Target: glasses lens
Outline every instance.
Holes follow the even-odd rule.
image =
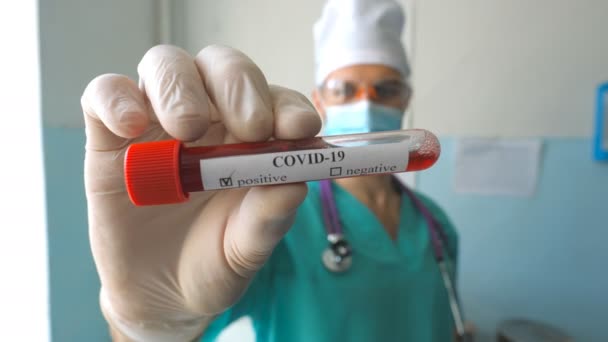
[[[392,100],[403,96],[404,98],[407,94],[408,88],[406,84],[399,80],[386,80],[376,83],[374,86],[378,100],[383,101],[388,100]]]
[[[321,89],[321,93],[323,98],[326,102],[331,104],[344,103],[349,101],[353,99],[356,93],[356,86],[352,82],[344,81],[345,80],[330,79],[323,85]]]
[[[401,101],[409,97],[409,87],[403,81],[396,79],[381,80],[373,85],[373,92],[369,89],[370,85],[337,79],[329,79],[321,88],[321,95],[324,101],[328,104],[341,104],[351,102],[360,94],[368,94],[370,99],[383,103],[393,103],[397,101]],[[367,90],[362,93],[361,90]]]

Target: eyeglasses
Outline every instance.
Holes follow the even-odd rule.
[[[404,81],[397,79],[387,79],[378,81],[372,84],[361,82],[350,81],[338,79],[329,79],[319,88],[321,97],[326,104],[330,105],[343,104],[366,98],[373,100],[378,103],[391,104],[400,104],[408,101],[411,91],[409,87]]]

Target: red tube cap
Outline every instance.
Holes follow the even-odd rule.
[[[137,143],[130,146],[126,151],[124,167],[125,179],[127,191],[132,202],[138,206],[166,204],[185,202],[188,198],[187,194],[184,194],[181,183],[179,169],[179,163],[181,142],[174,140],[152,142]]]

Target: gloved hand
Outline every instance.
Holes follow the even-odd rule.
[[[91,247],[102,286],[100,300],[103,313],[114,331],[125,340],[148,341],[189,341],[199,336],[210,320],[236,302],[293,222],[295,211],[308,192],[305,184],[281,185],[190,194],[188,203],[148,207],[134,207],[127,196],[123,176],[124,152],[130,143],[174,138],[200,145],[260,141],[271,138],[296,139],[312,137],[320,130],[320,119],[314,108],[304,96],[292,90],[268,85],[262,73],[246,55],[227,47],[211,46],[204,49],[195,57],[174,46],[157,46],[147,52],[138,66],[140,85],[125,76],[112,74],[96,77],[85,89],[82,99],[87,134],[85,169],[85,178]]]

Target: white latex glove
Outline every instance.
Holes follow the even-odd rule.
[[[174,46],[157,46],[147,52],[138,66],[140,85],[125,76],[112,74],[98,76],[86,87],[82,99],[87,134],[85,176],[91,248],[102,285],[100,300],[103,313],[120,340],[153,341],[190,341],[200,335],[212,318],[236,302],[292,224],[295,212],[307,193],[306,184],[297,184],[194,193],[187,203],[148,207],[135,207],[128,198],[123,177],[123,162],[125,150],[131,143],[174,138],[203,145],[245,141],[263,141],[270,138],[293,139],[312,137],[320,130],[320,119],[314,108],[303,95],[287,89],[268,85],[262,73],[246,55],[227,47],[213,46],[204,49],[195,57]]]

